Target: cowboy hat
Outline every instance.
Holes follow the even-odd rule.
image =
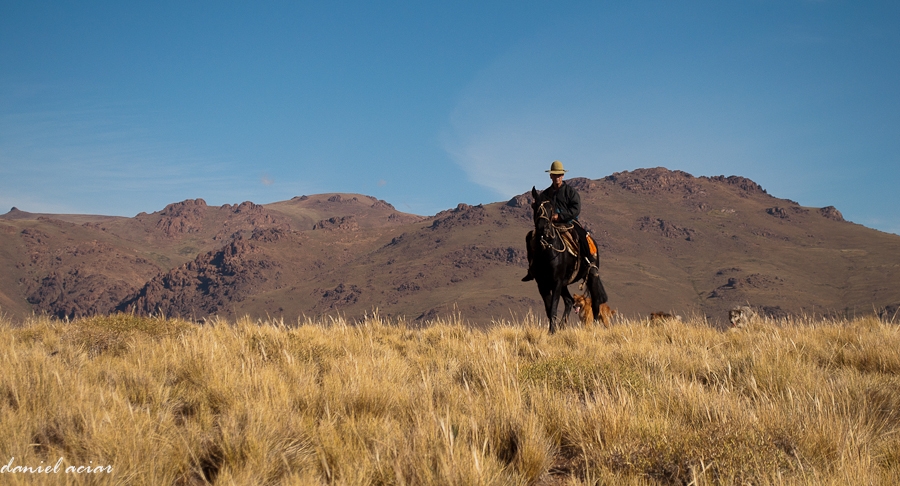
[[[567,172],[563,167],[563,163],[557,160],[557,161],[552,162],[550,169],[544,172],[548,172],[552,175],[563,174]]]

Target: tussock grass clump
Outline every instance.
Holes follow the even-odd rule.
[[[480,331],[451,320],[415,329],[374,316],[352,325],[340,319],[309,321],[292,328],[276,322],[216,320],[203,326],[180,320],[114,315],[63,322],[38,317],[18,326],[0,321],[2,374],[0,378],[0,458],[3,484],[461,484],[896,484],[900,477],[900,328],[876,320],[760,322],[740,331],[719,332],[700,322],[641,323],[624,320],[611,328],[567,328],[550,337],[534,317]]]

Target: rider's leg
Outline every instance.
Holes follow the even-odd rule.
[[[531,269],[533,257],[533,245],[532,241],[533,237],[533,231],[529,231],[526,237],[526,244],[528,267],[528,271],[526,275],[521,279],[524,282],[529,281],[534,279]]]
[[[596,255],[592,254],[589,244],[587,240],[588,236],[587,232],[580,223],[576,222],[573,226],[573,229],[578,236],[580,254],[581,254],[591,268],[591,271],[595,271],[597,267],[597,262]]]

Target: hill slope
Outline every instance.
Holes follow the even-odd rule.
[[[0,217],[0,304],[4,312],[20,317],[34,311],[69,317],[124,310],[199,318],[209,315],[312,316],[338,313],[354,319],[377,310],[383,315],[422,321],[454,313],[477,325],[543,311],[535,284],[519,282],[526,269],[524,235],[532,226],[529,194],[525,193],[508,201],[476,206],[463,205],[427,218],[401,213],[385,202],[361,195],[324,194],[264,205],[249,203],[211,207],[199,199],[172,204],[159,212],[128,218],[59,219],[14,211]],[[625,315],[638,316],[661,310],[706,316],[720,323],[731,306],[749,303],[774,316],[802,313],[829,314],[896,310],[900,297],[900,237],[844,221],[837,208],[805,208],[792,201],[773,197],[752,181],[741,177],[695,177],[683,172],[659,168],[617,173],[599,180],[573,179],[567,181],[581,191],[583,205],[582,220],[600,244],[603,277],[612,305]]]

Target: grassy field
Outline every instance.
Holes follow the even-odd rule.
[[[182,321],[120,315],[63,322],[36,317],[19,326],[0,319],[2,374],[0,386],[0,482],[4,484],[137,484],[160,485],[225,484],[541,484],[900,484],[900,326],[875,320],[759,322],[739,331],[718,331],[700,322],[618,322],[611,328],[569,328],[549,337],[540,321],[500,322],[485,332],[446,320],[418,330],[374,316],[354,326],[337,319],[296,323],[241,321],[198,324]]]

